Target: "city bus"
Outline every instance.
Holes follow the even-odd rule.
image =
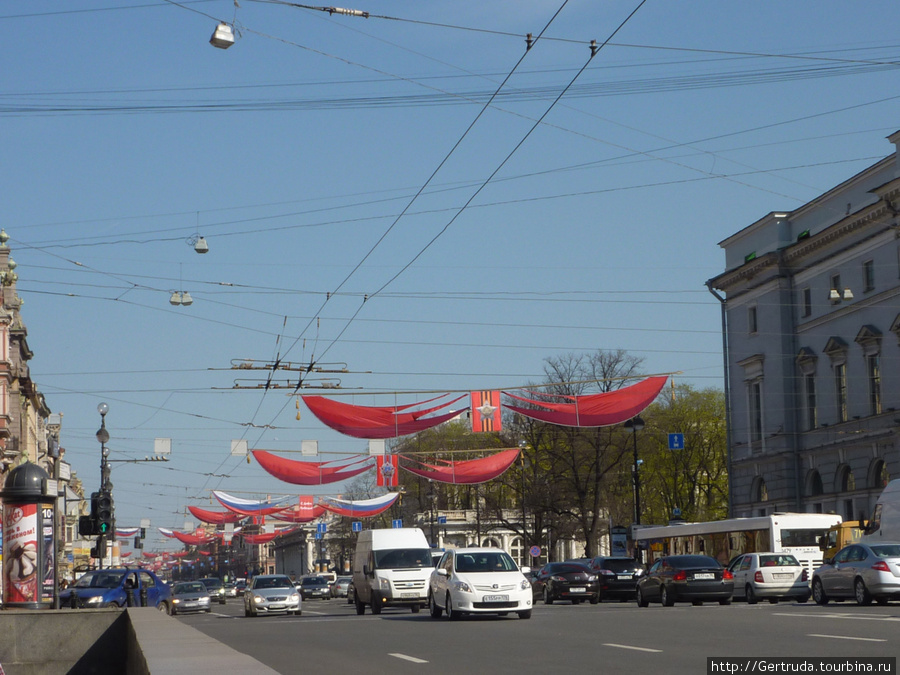
[[[832,526],[842,522],[841,516],[833,514],[803,513],[777,513],[767,516],[739,518],[699,523],[677,523],[666,526],[651,526],[635,530],[635,542],[638,547],[648,552],[648,563],[652,562],[664,555],[687,554],[702,554],[712,556],[725,566],[736,556],[750,552],[782,552],[794,555],[812,578],[812,572],[822,564],[822,552],[819,546],[819,539]]]

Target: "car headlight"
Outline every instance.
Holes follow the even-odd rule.
[[[266,599],[262,596],[255,595],[254,597],[253,595],[253,599],[255,603],[265,603]]]
[[[526,590],[530,588],[531,584],[527,579],[523,579],[520,583],[520,589],[522,590]]]
[[[85,600],[85,604],[101,604],[103,601],[103,597],[101,596],[94,596]]]
[[[183,601],[177,598],[173,598],[173,604],[178,604],[182,602]]]
[[[588,582],[593,582],[597,580],[597,576],[595,575],[589,575],[588,578]]]
[[[463,592],[471,593],[472,592],[471,588],[466,582],[459,580],[453,582],[453,586],[455,590]]]
[[[300,595],[296,593],[293,593],[290,597],[290,601],[292,602],[296,602],[300,600]]]

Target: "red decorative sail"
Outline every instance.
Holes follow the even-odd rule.
[[[307,406],[314,415],[329,427],[349,436],[368,439],[386,439],[419,432],[431,428],[451,419],[467,409],[451,411],[429,417],[425,416],[454,404],[466,396],[460,396],[447,402],[422,410],[409,412],[410,408],[432,402],[443,397],[441,396],[417,403],[388,407],[375,407],[355,405],[332,400],[321,396],[308,395],[302,397]]]
[[[290,529],[285,529],[270,533],[250,534],[242,534],[240,535],[247,544],[263,544],[268,543],[281,535],[291,531]]]
[[[615,391],[588,395],[565,397],[573,401],[569,403],[556,403],[526,398],[503,392],[511,398],[530,404],[536,408],[529,408],[505,404],[506,408],[530,418],[557,425],[573,427],[598,427],[619,424],[637,415],[649,406],[658,395],[667,380],[667,376],[654,376],[632,385]]]
[[[236,523],[241,521],[244,517],[243,515],[229,511],[221,512],[208,510],[193,506],[188,506],[188,508],[193,515],[201,521],[210,524],[215,524]]]
[[[303,512],[299,507],[295,506],[276,513],[272,514],[272,518],[281,521],[293,523],[306,523],[311,522],[322,516],[327,511],[322,505],[316,505],[308,512]]]
[[[501,451],[489,456],[477,459],[447,462],[444,466],[435,465],[418,462],[423,468],[404,466],[402,468],[415,474],[441,483],[460,484],[478,484],[494,479],[506,471],[515,461],[519,454],[519,448],[512,448]],[[406,456],[401,456],[406,460],[418,461]]]
[[[293,460],[282,457],[265,450],[253,450],[253,455],[264,470],[283,481],[294,484],[307,485],[317,485],[333,483],[353,477],[368,470],[374,466],[369,457],[364,457],[332,466],[327,466],[335,462],[313,462]]]

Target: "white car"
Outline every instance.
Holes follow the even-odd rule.
[[[521,619],[530,619],[532,612],[532,589],[530,581],[525,575],[531,571],[528,567],[519,568],[511,557],[505,551],[495,548],[468,548],[447,551],[431,575],[428,594],[428,604],[432,618],[440,618],[445,611],[449,619],[454,620],[471,613],[504,615],[515,611]]]
[[[789,599],[807,603],[810,594],[807,571],[792,554],[765,552],[743,553],[728,566],[734,577],[734,599],[745,599],[748,604],[754,604],[760,599],[765,599],[772,603],[777,603],[779,599]]]
[[[260,614],[272,614],[277,613],[294,614],[298,616],[302,615],[302,598],[288,575],[260,575],[253,577],[244,594],[245,617],[256,617]]]

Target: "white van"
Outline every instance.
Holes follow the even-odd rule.
[[[366,604],[370,605],[373,614],[380,614],[382,608],[392,606],[409,606],[415,614],[427,601],[428,584],[433,567],[430,546],[421,528],[394,528],[388,529],[367,530],[359,533],[353,563],[354,600],[358,616],[364,614]]]
[[[867,523],[861,541],[868,544],[886,542],[900,542],[900,479],[896,479],[889,482],[876,502],[871,519]]]

